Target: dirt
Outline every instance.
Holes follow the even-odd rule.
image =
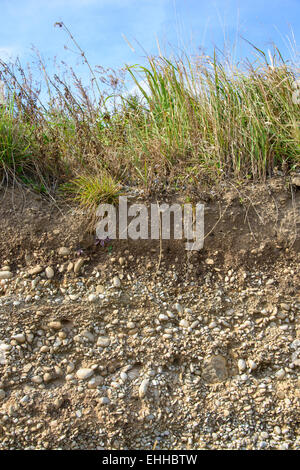
[[[12,275],[0,281],[0,345],[2,349],[0,364],[0,448],[83,449],[243,449],[300,449],[299,419],[300,375],[300,299],[299,276],[300,220],[300,189],[279,176],[264,184],[228,185],[217,192],[194,193],[194,201],[205,203],[205,243],[200,252],[186,252],[183,241],[163,241],[161,252],[159,241],[110,241],[103,246],[95,243],[94,235],[87,232],[88,216],[61,201],[52,201],[23,190],[7,189],[1,193],[0,271],[8,270]],[[141,202],[186,202],[183,194],[169,194],[162,198],[140,192],[135,199]],[[81,369],[88,369],[90,376],[81,380],[76,373]],[[54,276],[47,279],[46,267],[52,267]],[[82,259],[82,266],[77,274],[73,266]],[[66,255],[60,254],[60,247],[67,247]],[[32,273],[38,265],[41,272]]]

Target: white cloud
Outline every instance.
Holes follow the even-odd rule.
[[[131,87],[128,92],[128,95],[136,95],[140,98],[143,98],[143,94],[140,89],[139,87],[141,87],[148,95],[150,92],[150,88],[146,80],[143,80],[139,81],[139,86],[136,84]]]
[[[20,56],[20,49],[15,46],[1,46],[0,44],[0,59],[4,61],[7,61],[16,58],[19,54]]]

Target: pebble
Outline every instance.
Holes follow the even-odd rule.
[[[9,271],[10,273],[11,269],[9,265],[3,265],[0,269],[0,271]]]
[[[50,448],[54,446],[76,448],[84,445],[86,438],[71,422],[75,415],[82,420],[83,429],[89,429],[90,446],[123,448],[126,444],[151,449],[156,441],[159,448],[238,448],[297,448],[300,444],[295,431],[297,423],[292,412],[297,406],[300,390],[299,370],[300,336],[297,322],[300,297],[282,294],[277,272],[273,273],[277,288],[265,289],[267,274],[257,266],[243,278],[243,272],[228,271],[228,285],[223,284],[224,270],[215,259],[213,268],[204,268],[204,278],[198,285],[190,264],[187,269],[194,282],[179,273],[175,282],[173,266],[168,273],[164,268],[166,258],[162,257],[160,271],[157,277],[151,276],[155,261],[146,270],[146,280],[139,273],[148,265],[145,253],[135,256],[139,269],[127,272],[127,260],[132,261],[125,249],[123,260],[116,253],[114,266],[110,266],[110,257],[96,261],[93,253],[85,262],[100,262],[86,276],[76,277],[67,271],[68,260],[56,266],[54,250],[44,265],[44,274],[29,278],[28,269],[9,259],[2,263],[16,265],[16,279],[10,282],[1,281],[0,306],[11,315],[4,316],[0,342],[0,364],[4,366],[0,381],[0,399],[7,401],[0,408],[0,448],[22,445]],[[47,274],[48,268],[64,274],[51,283]],[[128,433],[116,435],[125,419],[128,424]],[[98,307],[87,304],[87,299],[99,299]],[[71,252],[58,249],[55,255],[68,256]],[[259,374],[250,373],[266,361]],[[131,427],[137,418],[142,430]],[[35,308],[35,300],[42,300],[42,306]],[[31,305],[22,304],[27,294]],[[41,414],[42,405],[45,411],[45,421]],[[11,272],[7,265],[1,271]],[[105,410],[98,405],[111,405]],[[141,398],[140,406],[133,400]],[[41,259],[34,253],[35,262]]]
[[[120,373],[120,377],[123,382],[126,382],[127,378],[128,380],[128,375],[124,372],[123,371]]]
[[[239,359],[238,362],[238,368],[240,372],[241,372],[245,371],[247,366],[246,367],[246,363],[243,359]]]
[[[114,287],[119,288],[121,286],[121,282],[119,278],[120,277],[115,276],[113,279],[113,283]]]
[[[79,274],[84,263],[84,259],[82,258],[80,258],[75,262],[74,267],[74,272],[75,274]]]
[[[250,359],[248,362],[249,367],[252,372],[254,370],[257,369],[257,365],[256,362]]]
[[[19,334],[15,334],[17,335],[12,336],[12,339],[16,340],[19,344],[25,343],[26,339],[25,334],[21,333]]]
[[[104,347],[108,347],[110,344],[110,339],[109,337],[101,336],[100,336],[97,341],[97,346]]]
[[[138,390],[139,396],[140,398],[144,398],[147,392],[149,384],[149,379],[144,379],[141,383],[139,387],[139,392]]]
[[[47,373],[45,373],[43,377],[43,381],[47,383],[51,381],[52,379],[52,378],[51,374]]]
[[[89,340],[87,341],[93,342],[95,341],[95,337],[91,332],[87,330],[83,330],[81,334],[81,336],[82,336]]]
[[[110,404],[110,399],[107,397],[102,397],[99,399],[99,403],[102,405],[106,405]]]
[[[99,298],[95,293],[94,295],[93,293],[89,295],[88,299],[90,303],[96,303],[99,299]]]
[[[70,294],[69,296],[70,300],[74,301],[79,299],[80,298],[80,294]]]
[[[37,384],[41,384],[43,382],[43,378],[41,376],[37,375],[36,375],[32,377],[31,380],[33,383]]]
[[[29,275],[33,275],[40,274],[43,270],[44,268],[42,266],[38,265],[34,267],[29,270],[28,273]]]
[[[68,256],[70,253],[70,249],[66,247],[60,247],[58,250],[58,254],[62,256]]]
[[[54,276],[54,271],[52,267],[48,266],[45,270],[46,277],[49,279],[52,279]]]
[[[89,378],[94,374],[94,370],[89,368],[81,368],[83,369],[79,369],[76,373],[77,378],[81,380],[85,380]]]
[[[4,279],[3,280],[12,278],[13,277],[13,273],[9,271],[0,271],[0,279]]]
[[[181,305],[179,303],[175,303],[174,305],[174,309],[179,313],[181,313],[179,314],[183,313],[183,309]]]
[[[60,330],[62,327],[62,325],[60,321],[51,321],[48,323],[48,327],[53,329],[56,330]]]
[[[189,323],[186,319],[182,319],[181,321],[180,319],[179,325],[183,328],[187,328],[189,327]]]
[[[159,317],[159,321],[168,321],[169,319],[169,317],[168,316],[164,314],[160,314]]]
[[[92,377],[90,381],[88,383],[88,388],[93,389],[97,388],[99,386],[103,383],[103,379],[104,380],[102,376],[94,376],[96,377]]]
[[[285,377],[286,373],[284,369],[279,369],[281,370],[277,371],[275,375],[277,379],[281,380]]]

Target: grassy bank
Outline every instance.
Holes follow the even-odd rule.
[[[126,67],[125,74],[132,79],[137,91],[137,95],[129,95],[122,87],[122,80],[114,73],[92,68],[74,38],[70,35],[91,73],[91,86],[86,89],[73,70],[69,69],[69,77],[48,74],[45,66],[40,59],[41,81],[47,91],[47,99],[40,100],[40,85],[34,85],[30,71],[25,71],[18,62],[13,65],[0,62],[0,77],[6,89],[6,102],[0,108],[0,173],[3,183],[15,179],[42,192],[55,192],[59,189],[68,194],[74,194],[79,202],[91,206],[103,199],[112,200],[122,185],[137,185],[151,189],[158,181],[166,187],[176,188],[201,184],[212,185],[226,178],[238,180],[264,180],[273,174],[275,168],[286,173],[300,167],[300,105],[293,102],[294,84],[298,71],[296,67],[283,60],[279,52],[275,47],[272,57],[256,49],[257,57],[255,61],[234,65],[215,56],[166,58],[161,56],[148,58],[147,66]],[[70,34],[64,24],[60,23],[60,27]]]

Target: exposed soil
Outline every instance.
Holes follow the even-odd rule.
[[[162,253],[159,241],[111,241],[101,247],[87,231],[87,217],[63,203],[53,203],[29,192],[8,189],[2,192],[0,246],[0,372],[0,449],[36,448],[46,449],[300,449],[300,290],[299,286],[300,210],[300,189],[279,176],[266,184],[224,188],[222,193],[195,193],[195,201],[205,203],[205,248],[198,252],[186,252],[183,241],[163,241]],[[184,197],[169,194],[158,202],[185,202]],[[150,202],[141,192],[134,199]]]

